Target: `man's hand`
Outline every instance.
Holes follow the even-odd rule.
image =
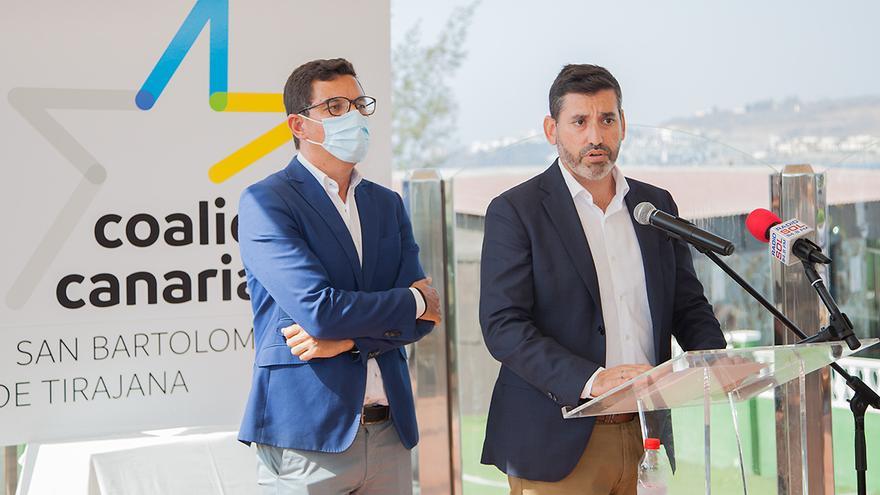
[[[414,282],[411,287],[418,289],[424,297],[426,305],[426,311],[419,319],[433,322],[438,325],[442,320],[439,295],[436,289],[431,286],[432,279],[429,277],[424,279]]]
[[[339,340],[317,339],[311,336],[298,324],[294,324],[281,330],[286,339],[286,343],[291,349],[291,353],[303,361],[308,361],[314,358],[331,358],[348,351],[354,348],[354,341],[350,339]]]
[[[593,397],[597,397],[629,380],[651,369],[651,365],[619,365],[602,371],[598,374],[592,384],[590,395]]]

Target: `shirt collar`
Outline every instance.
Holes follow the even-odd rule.
[[[591,193],[580,184],[569,169],[561,163],[561,160],[557,160],[557,165],[561,170],[566,185],[573,199],[577,196],[582,193],[591,204],[594,199]],[[611,173],[615,182],[615,195],[612,199],[611,203],[621,202],[629,190],[629,186],[625,177],[621,172],[618,166],[615,164],[612,169]]]
[[[336,193],[340,189],[337,183],[325,173],[312,164],[302,153],[298,153],[297,158],[302,165],[310,172],[326,191]],[[350,180],[349,189],[350,192],[354,190],[360,183],[363,179],[363,177],[356,168],[353,168]]]

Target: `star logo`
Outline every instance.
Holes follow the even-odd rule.
[[[197,0],[174,36],[138,91],[126,90],[19,87],[11,89],[7,96],[11,106],[81,174],[80,180],[27,261],[6,294],[6,305],[12,309],[21,309],[28,300],[80,220],[85,214],[107,177],[107,169],[63,126],[48,111],[78,109],[114,111],[149,111],[155,105],[205,26],[209,26],[209,105],[216,112],[284,112],[283,99],[281,93],[248,93],[228,91],[229,0]],[[285,120],[209,167],[208,178],[215,183],[222,183],[292,139]]]

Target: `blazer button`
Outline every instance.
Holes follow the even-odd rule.
[[[386,331],[384,334],[385,337],[393,338],[394,337],[399,337],[401,334],[401,332],[397,331]]]
[[[600,325],[598,328],[598,332],[599,332],[601,336],[602,334],[604,337],[605,333],[605,329],[603,325]]]
[[[549,392],[547,393],[548,397],[555,402],[558,402],[556,396],[553,394]]]

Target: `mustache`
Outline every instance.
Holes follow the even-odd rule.
[[[579,160],[585,157],[592,151],[596,150],[600,150],[604,152],[609,156],[611,155],[611,149],[603,144],[596,145],[589,145],[581,149],[579,153]]]

